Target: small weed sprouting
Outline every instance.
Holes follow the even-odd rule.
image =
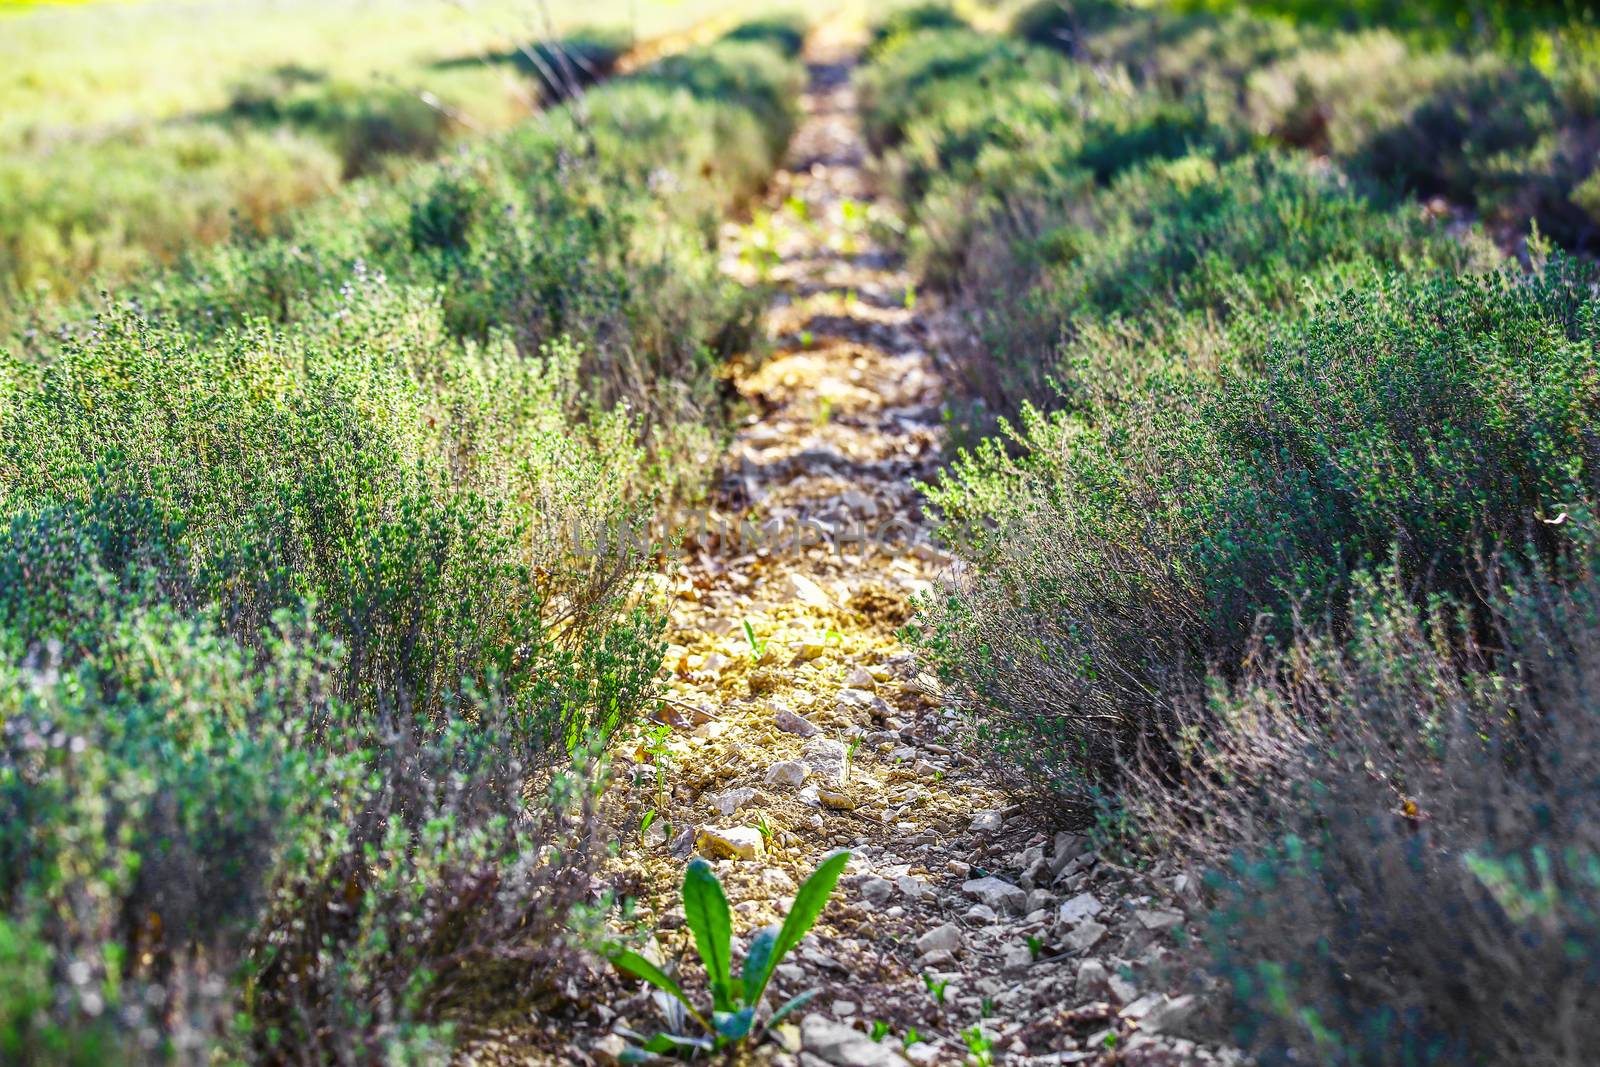
[[[945,1004],[949,983],[949,979],[941,979],[929,974],[923,974],[921,977],[927,991],[942,1008]]]
[[[845,747],[841,784],[848,785],[851,779],[855,754],[862,742],[862,737],[858,735],[851,739]]]
[[[710,864],[698,857],[688,864],[682,888],[685,917],[707,977],[711,999],[710,1014],[695,1005],[675,978],[644,957],[620,944],[609,945],[607,957],[618,970],[638,978],[667,994],[668,1030],[650,1036],[634,1033],[624,1035],[639,1043],[627,1051],[630,1060],[659,1055],[687,1057],[742,1045],[755,1035],[756,1014],[774,970],[788,953],[796,947],[819,918],[851,855],[840,851],[825,860],[799,888],[790,911],[780,928],[767,927],[755,933],[738,974],[733,974],[731,913],[726,895]],[[776,1009],[765,1025],[768,1029],[815,996],[816,989],[798,994]],[[687,1033],[689,1019],[699,1026],[700,1034]]]
[[[834,413],[834,404],[832,398],[825,396],[818,399],[817,412],[813,420],[815,425],[820,428],[826,426],[832,421]]]
[[[743,629],[750,651],[752,663],[757,665],[764,659],[768,644],[767,639],[763,637],[758,637],[751,622],[747,619],[743,621]]]
[[[870,1035],[872,1040],[879,1043],[890,1033],[891,1028],[889,1023],[880,1019],[872,1022]]]
[[[775,838],[775,833],[764,814],[758,814],[755,819],[756,827],[762,838],[764,846],[769,854],[774,850]]]
[[[984,1031],[981,1025],[975,1025],[962,1032],[961,1036],[968,1050],[968,1067],[992,1067],[994,1060],[993,1049],[994,1041]]]
[[[642,749],[654,769],[656,804],[658,808],[666,808],[668,799],[667,778],[673,758],[668,741],[672,732],[672,726],[662,723],[650,727],[646,733]]]

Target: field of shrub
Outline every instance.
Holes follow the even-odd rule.
[[[271,232],[280,213],[324,196],[351,178],[395,168],[406,160],[434,157],[455,144],[506,129],[577,85],[604,76],[631,42],[685,30],[707,19],[728,17],[737,6],[723,0],[637,5],[615,0],[542,9],[500,0],[470,6],[397,0],[235,4],[204,0],[178,5],[145,2],[0,9],[0,329],[6,329],[31,306],[122,282],[199,244]]]
[[[395,176],[354,182],[270,233],[200,250],[99,302],[54,305],[8,347],[0,378],[0,830],[0,1058],[9,1063],[219,1062],[438,1062],[464,1006],[509,989],[532,1005],[551,988],[600,894],[589,878],[606,845],[596,838],[597,750],[647,704],[663,652],[660,619],[639,595],[645,564],[623,539],[596,536],[641,518],[656,498],[696,492],[718,429],[717,357],[747,342],[757,299],[717,274],[714,235],[722,217],[761,189],[790,136],[802,74],[794,29],[770,24],[615,78],[536,120]]]
[[[1592,265],[1595,106],[1590,24],[1560,7],[1449,37],[1420,17],[1385,19],[1386,5],[1353,5],[1349,25],[1308,14],[1320,5],[1138,5],[1092,0],[1028,7],[1008,35],[977,32],[938,8],[909,13],[879,39],[861,79],[868,132],[907,215],[906,250],[952,302],[952,354],[972,400],[962,422],[969,443],[928,490],[963,576],[923,605],[909,636],[968,706],[973,751],[1024,794],[1097,831],[1128,856],[1181,855],[1204,872],[1209,918],[1190,955],[1223,1004],[1212,1025],[1264,1064],[1582,1064],[1600,1033],[1581,1002],[1600,976],[1599,720],[1594,715],[1595,502],[1600,491],[1600,277]]]
[[[1181,1016],[1207,1048],[1236,1048],[1262,1067],[1581,1067],[1600,1041],[1600,28],[1585,1],[1048,0],[888,7],[875,17],[852,88],[839,79],[851,27],[801,56],[807,24],[782,0],[737,25],[724,0],[649,5],[630,33],[581,30],[569,4],[528,42],[519,4],[432,17],[408,1],[0,6],[0,1064],[445,1063],[482,1034],[487,1012],[561,1042],[575,974],[627,1002],[591,1005],[579,1031],[610,1045],[690,1058],[764,1040],[809,991],[769,1013],[767,980],[833,972],[805,1050],[849,1047],[981,1066],[1037,1040],[1139,1064],[1117,1035],[1154,1035],[1131,1005]],[[830,594],[814,558],[699,557],[673,612],[646,540],[665,507],[711,501],[731,513],[757,484],[716,490],[724,450],[747,458],[756,440],[795,448],[765,462],[771,503],[820,470],[826,494],[903,487],[908,469],[949,555],[916,546],[929,579],[867,601]],[[1051,972],[1084,898],[1165,991]],[[749,691],[673,735],[678,675],[718,680],[748,642]],[[831,757],[740,771],[797,787],[711,791],[741,733]],[[653,757],[656,807],[604,802],[617,741]],[[878,670],[828,657],[867,644],[838,606],[892,599]],[[723,853],[771,863],[678,863],[723,831],[691,820],[762,796]],[[875,1018],[847,987],[901,984],[931,1018]],[[777,385],[750,387],[730,360],[781,334]],[[617,61],[635,35],[716,27],[638,65]],[[726,268],[733,221],[766,259],[749,286]],[[1048,986],[966,987],[974,959]],[[1184,871],[1169,897],[1093,895]],[[734,918],[770,905],[787,917],[734,938]],[[939,458],[935,375],[946,376],[949,449]],[[682,904],[632,894],[665,870]],[[577,13],[602,23],[633,6],[605,0]],[[771,679],[846,741],[776,699]],[[673,1033],[631,1028],[657,1006]]]

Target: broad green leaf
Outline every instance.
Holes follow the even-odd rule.
[[[753,1004],[764,988],[775,964],[773,953],[777,943],[777,927],[768,926],[756,932],[743,962],[741,975],[744,999]]]
[[[816,987],[796,995],[777,1009],[766,1024],[769,1029],[789,1014],[808,1003],[821,991]]]
[[[708,1051],[714,1047],[713,1043],[709,1040],[662,1032],[655,1035],[643,1046],[643,1051],[650,1054],[669,1055],[685,1050]]]
[[[686,871],[682,891],[687,924],[694,936],[697,949],[710,980],[715,1011],[730,1011],[733,1007],[730,996],[731,958],[731,919],[728,901],[720,884],[709,864],[702,859],[697,858],[690,862]]]
[[[611,946],[606,955],[615,968],[637,977],[675,997],[695,1020],[707,1029],[712,1029],[689,1001],[676,982],[653,963],[641,955],[618,946]]]
[[[753,1026],[755,1009],[754,1005],[748,1005],[736,1012],[714,1012],[713,1021],[718,1033],[731,1041],[740,1041],[748,1036]]]
[[[798,890],[794,903],[780,930],[770,963],[773,968],[796,946],[817,920],[851,856],[848,851],[841,851],[823,862]],[[758,1002],[764,990],[764,982],[751,999]]]

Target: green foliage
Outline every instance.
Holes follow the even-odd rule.
[[[681,888],[685,917],[706,976],[712,1000],[710,1018],[692,1002],[676,980],[648,959],[618,943],[608,947],[608,957],[617,969],[640,979],[670,995],[683,1014],[693,1019],[706,1034],[705,1038],[685,1035],[681,1024],[643,1041],[632,1053],[640,1058],[651,1054],[684,1055],[741,1045],[756,1032],[756,1017],[772,974],[786,955],[796,947],[819,918],[851,854],[839,851],[825,860],[799,888],[790,911],[781,925],[755,931],[738,974],[733,973],[731,915],[726,896],[709,863],[697,857],[689,862]],[[800,993],[773,1011],[763,1026],[770,1027],[814,997],[816,990]]]
[[[1286,634],[1295,616],[1336,615],[1356,572],[1392,560],[1429,588],[1470,594],[1469,566],[1483,544],[1521,535],[1593,491],[1597,458],[1590,445],[1596,345],[1591,270],[1559,260],[1540,278],[1390,275],[1316,306],[1300,323],[1276,329],[1254,370],[1209,381],[1159,378],[1143,393],[1083,414],[1026,412],[1007,437],[962,454],[929,492],[945,518],[944,532],[977,567],[950,601],[928,605],[918,637],[940,664],[983,698],[994,758],[1044,776],[1065,796],[1092,803],[1095,775],[1116,775],[1119,751],[1164,722],[1172,695],[1201,689],[1207,668],[1238,663],[1253,633]]]
[[[1349,607],[1349,636],[1342,642],[1315,628],[1302,632],[1280,656],[1266,654],[1239,684],[1215,691],[1193,769],[1181,788],[1153,798],[1149,824],[1180,828],[1182,849],[1207,841],[1208,889],[1215,901],[1195,952],[1223,981],[1235,1037],[1265,1065],[1315,1060],[1353,1064],[1581,1063],[1596,1028],[1590,1014],[1559,1006],[1600,969],[1600,843],[1594,831],[1595,718],[1572,708],[1572,694],[1587,687],[1595,666],[1593,531],[1585,514],[1558,567],[1494,571],[1503,581],[1487,606],[1501,649],[1491,650],[1462,635],[1452,605],[1419,610],[1392,573],[1359,582]],[[1230,826],[1226,836],[1202,832],[1196,821]]]
[[[1579,1063],[1594,1040],[1587,1015],[1567,1009],[1599,965],[1600,855],[1592,830],[1594,582],[1593,513],[1600,308],[1593,268],[1529,241],[1529,271],[1498,258],[1470,228],[1442,226],[1395,193],[1437,195],[1477,208],[1497,237],[1532,218],[1570,245],[1588,243],[1589,108],[1580,34],[1555,37],[1545,56],[1461,55],[1384,32],[1344,33],[1211,4],[1205,11],[1100,3],[1037,6],[1018,18],[1018,36],[1058,54],[966,33],[922,34],[885,51],[864,79],[889,174],[909,210],[908,248],[965,316],[971,339],[954,347],[968,379],[998,417],[994,435],[959,453],[929,489],[946,540],[966,565],[958,582],[926,600],[908,636],[969,706],[973,752],[1131,848],[1209,867],[1197,962],[1220,978],[1227,1040],[1261,1063]]]
[[[604,744],[651,703],[663,649],[660,617],[638,604],[644,562],[630,537],[654,499],[690,485],[718,419],[710,398],[714,355],[747,328],[752,300],[720,283],[707,232],[774,162],[770,112],[798,69],[762,44],[712,50],[716,75],[693,92],[666,70],[596,88],[584,106],[397,179],[360,181],[270,237],[232,241],[122,292],[103,310],[63,309],[0,363],[0,955],[12,966],[0,990],[0,1050],[22,1061],[204,1057],[358,1063],[448,1056],[454,1022],[485,985],[546,997],[590,906]],[[748,93],[752,108],[716,92]]]
[[[1506,244],[1522,239],[1532,222],[1570,248],[1593,249],[1600,228],[1578,190],[1594,171],[1596,81],[1593,76],[1594,30],[1590,16],[1562,6],[1476,5],[1460,27],[1429,22],[1447,5],[1340,5],[1337,17],[1318,17],[1312,5],[1233,3],[1178,4],[1171,8],[1097,3],[1077,15],[1073,30],[1035,29],[1061,22],[1042,13],[1023,18],[1021,28],[1082,58],[1124,65],[1144,87],[1177,100],[1202,101],[1214,123],[1240,125],[1253,134],[1333,154],[1359,178],[1427,197],[1439,196],[1478,213]],[[1257,13],[1277,6],[1288,8],[1289,19]],[[1490,50],[1471,52],[1460,46],[1475,40]],[[1513,9],[1529,17],[1514,29]]]
[[[868,59],[875,59],[895,49],[909,39],[923,32],[966,28],[967,23],[950,5],[938,2],[925,2],[894,9],[874,27],[867,51]]]
[[[797,56],[801,52],[809,26],[807,19],[797,14],[782,15],[774,14],[745,21],[724,34],[722,40],[730,42],[752,42],[768,44],[787,56]]]

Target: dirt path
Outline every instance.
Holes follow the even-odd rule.
[[[777,283],[767,322],[774,354],[735,381],[755,415],[737,432],[695,548],[662,582],[671,599],[668,721],[622,755],[611,805],[618,818],[617,890],[640,901],[637,929],[657,931],[646,951],[690,973],[686,985],[704,997],[676,894],[690,853],[712,856],[734,907],[736,937],[783,918],[796,886],[832,849],[850,848],[853,861],[815,932],[777,972],[768,1007],[808,988],[821,989],[805,1015],[756,1052],[755,1062],[790,1065],[961,1064],[978,1048],[1000,1063],[1204,1062],[1192,1046],[1134,1034],[1167,1026],[1187,1005],[1141,991],[1137,976],[1159,966],[1174,913],[1147,897],[1130,898],[1078,836],[1045,833],[1005,802],[949,743],[958,721],[895,638],[916,594],[929,590],[953,564],[931,545],[914,482],[930,473],[940,456],[942,386],[931,357],[929,315],[903,268],[871,236],[885,208],[874,201],[850,80],[862,33],[836,20],[811,40],[804,120],[766,204],[751,225],[727,228],[725,270],[746,283]],[[615,1029],[654,1032],[662,1017],[647,991],[618,984],[570,1038],[570,1062],[612,1063],[623,1044]]]

